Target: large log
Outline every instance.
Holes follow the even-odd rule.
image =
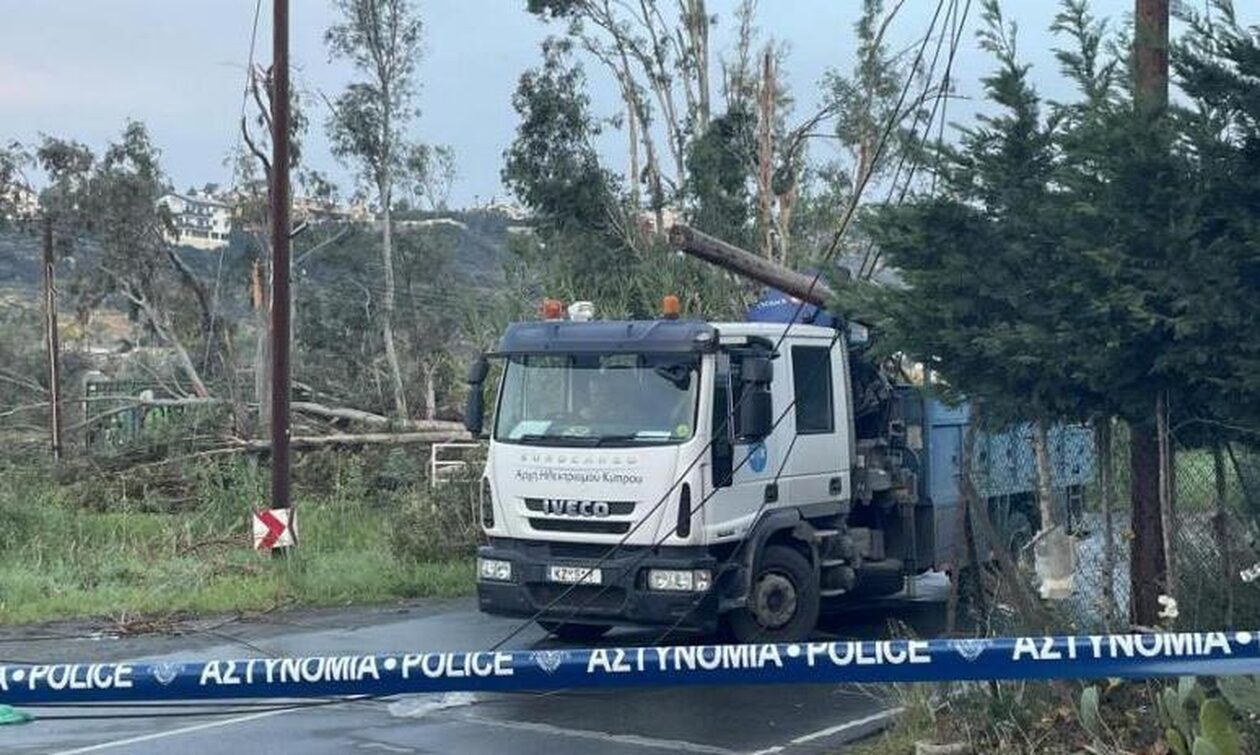
[[[742,276],[782,291],[796,298],[823,308],[835,297],[835,293],[822,279],[800,273],[749,252],[683,224],[676,224],[670,228],[669,237],[671,244],[680,250]]]
[[[290,447],[295,450],[304,450],[333,447],[349,447],[369,445],[397,446],[402,445],[429,444],[457,441],[467,442],[473,439],[467,432],[412,432],[410,433],[374,433],[348,434],[342,433],[317,436],[295,436],[290,439]],[[270,450],[271,445],[269,440],[235,439],[229,447],[246,452],[265,452]]]
[[[362,410],[345,407],[332,407],[312,402],[295,401],[290,404],[293,411],[333,420],[342,420],[380,427],[391,427],[420,432],[460,432],[463,428],[462,424],[455,422],[432,420],[402,420],[394,419]]]

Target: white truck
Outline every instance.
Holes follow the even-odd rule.
[[[821,599],[857,592],[884,594],[900,591],[905,573],[939,565],[914,553],[915,478],[906,467],[890,468],[886,446],[858,443],[847,344],[832,328],[794,323],[737,322],[717,323],[664,319],[652,321],[591,321],[547,320],[512,324],[495,355],[504,359],[482,488],[481,518],[489,543],[478,552],[478,594],[483,612],[537,618],[545,628],[568,640],[592,639],[621,622],[712,630],[723,617],[737,639],[770,641],[804,638],[814,627]],[[479,410],[468,411],[470,429],[480,431]],[[486,371],[473,369],[474,396]]]
[[[712,631],[723,624],[739,642],[799,641],[813,631],[823,600],[898,593],[909,575],[960,565],[959,490],[967,407],[947,407],[861,357],[860,331],[774,291],[749,313],[753,321],[712,323],[666,316],[655,320],[599,321],[585,302],[569,309],[578,316],[566,320],[557,306],[543,320],[510,324],[494,356],[504,361],[489,432],[483,434],[483,385],[490,369],[484,356],[471,369],[467,428],[490,441],[479,505],[487,542],[477,554],[479,606],[483,612],[534,619],[565,641],[592,640],[619,623]],[[1004,521],[1018,522],[1014,536],[1026,540],[1039,527],[1030,462],[994,452],[989,463],[997,472],[1024,469],[1023,475],[986,475],[985,500],[1002,502]],[[1078,464],[1063,484],[1081,486],[1091,472]]]

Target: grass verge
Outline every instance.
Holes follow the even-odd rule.
[[[380,603],[419,597],[452,597],[471,593],[474,587],[473,555],[428,560],[412,557],[392,545],[394,529],[405,521],[399,512],[418,508],[416,501],[375,499],[354,486],[331,485],[322,494],[297,497],[299,546],[285,560],[252,551],[247,516],[262,481],[247,469],[234,467],[199,482],[196,498],[180,507],[158,506],[146,495],[117,497],[111,490],[97,500],[92,493],[56,485],[44,475],[10,469],[0,470],[0,625],[86,617],[161,616],[266,610],[281,606],[319,606]]]

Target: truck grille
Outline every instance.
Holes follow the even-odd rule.
[[[601,534],[623,534],[628,532],[632,523],[627,521],[617,521],[582,519],[529,518],[529,523],[534,530],[548,532],[559,532]]]
[[[627,516],[633,513],[635,506],[635,501],[607,501],[609,515],[620,516]],[[524,501],[527,510],[532,512],[541,513],[544,511],[544,499],[536,498],[525,498]]]

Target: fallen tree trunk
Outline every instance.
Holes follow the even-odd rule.
[[[466,435],[462,424],[457,422],[434,420],[396,420],[369,412],[347,407],[333,407],[312,402],[295,402],[290,407],[295,411],[325,419],[360,423],[381,428],[395,428],[416,433],[453,433]],[[227,400],[211,396],[202,397],[164,398],[122,395],[112,396],[95,396],[74,400],[87,402],[108,401],[127,402],[123,405],[112,408],[66,429],[67,431],[80,429],[100,422],[112,416],[142,407],[148,408],[206,406],[226,404]],[[47,406],[47,401],[21,408],[36,408]]]
[[[290,439],[290,447],[295,450],[304,450],[334,447],[377,445],[393,446],[437,443],[473,440],[467,432],[455,432],[366,433],[358,434],[343,433],[315,436],[295,436]],[[229,445],[230,449],[254,453],[270,451],[271,445],[269,440],[235,439]]]
[[[344,407],[332,407],[312,402],[293,401],[290,406],[294,411],[334,420],[342,420],[380,427],[393,427],[418,432],[463,432],[461,423],[435,420],[406,420],[394,419],[362,410]]]

